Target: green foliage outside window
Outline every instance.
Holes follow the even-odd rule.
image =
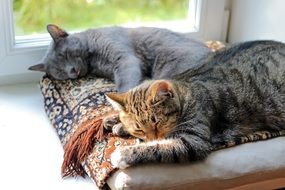
[[[44,33],[46,24],[53,23],[63,27],[69,30],[78,30],[86,28],[120,24],[130,22],[141,22],[160,21],[179,20],[187,18],[189,0],[14,0],[13,3],[16,35],[21,35],[39,33]]]

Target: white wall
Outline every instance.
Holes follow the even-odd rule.
[[[229,34],[229,42],[231,43],[250,40],[261,39],[272,39],[285,42],[285,0],[232,0],[232,9],[230,25]]]

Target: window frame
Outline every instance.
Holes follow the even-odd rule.
[[[42,74],[37,72],[28,71],[27,68],[32,65],[40,61],[44,55],[48,47],[48,45],[51,39],[48,34],[39,36],[35,38],[19,38],[15,41],[13,10],[13,0],[0,0],[0,27],[0,48],[0,85],[9,84],[38,81]],[[224,14],[225,0],[218,0],[214,1],[208,0],[190,0],[196,6],[190,6],[189,14],[194,20],[194,31],[189,33],[193,38],[197,38],[203,40],[222,40],[222,35],[223,27],[225,27],[223,23],[224,19]]]

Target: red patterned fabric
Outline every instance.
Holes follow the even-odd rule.
[[[84,78],[77,80],[70,80],[62,81],[52,80],[46,76],[40,81],[42,93],[44,97],[45,110],[59,137],[63,146],[65,146],[76,132],[81,128],[84,123],[95,119],[113,110],[107,102],[104,94],[108,92],[114,91],[114,84],[105,79]],[[97,186],[101,189],[104,187],[107,177],[111,175],[115,170],[110,162],[110,156],[117,146],[132,144],[136,143],[136,139],[124,139],[110,135],[106,135],[109,137],[100,141],[96,141],[93,148],[90,153],[81,164],[86,174],[93,179]]]
[[[84,125],[84,123],[91,121],[112,111],[111,107],[107,102],[104,94],[115,90],[115,85],[106,79],[82,78],[83,79],[61,81],[53,80],[46,76],[44,76],[40,82],[40,85],[44,99],[44,104],[46,112],[52,123],[63,146],[65,147],[72,138]],[[102,140],[94,142],[93,147],[81,164],[82,171],[95,181],[98,188],[102,189],[106,183],[106,179],[116,170],[110,163],[110,156],[117,146],[136,144],[137,140],[135,139],[124,139],[110,135],[106,135],[107,137]],[[213,51],[224,47],[223,43],[209,42],[207,44]],[[71,171],[68,175],[78,174],[78,173]],[[70,168],[72,169],[72,164]]]

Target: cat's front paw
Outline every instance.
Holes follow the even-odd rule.
[[[121,147],[117,148],[111,155],[111,159],[110,157],[111,163],[115,168],[124,169],[130,166],[130,164],[128,164],[128,159],[126,158],[128,158],[126,154],[127,153],[127,149],[124,147]]]
[[[125,137],[129,135],[129,134],[125,129],[123,123],[117,123],[119,124],[115,124],[112,129],[112,133],[115,135],[119,136],[120,137]]]
[[[120,124],[119,117],[119,116],[116,112],[115,114],[111,114],[107,116],[103,119],[103,125],[106,130],[112,131],[114,125],[118,124],[119,122]]]

